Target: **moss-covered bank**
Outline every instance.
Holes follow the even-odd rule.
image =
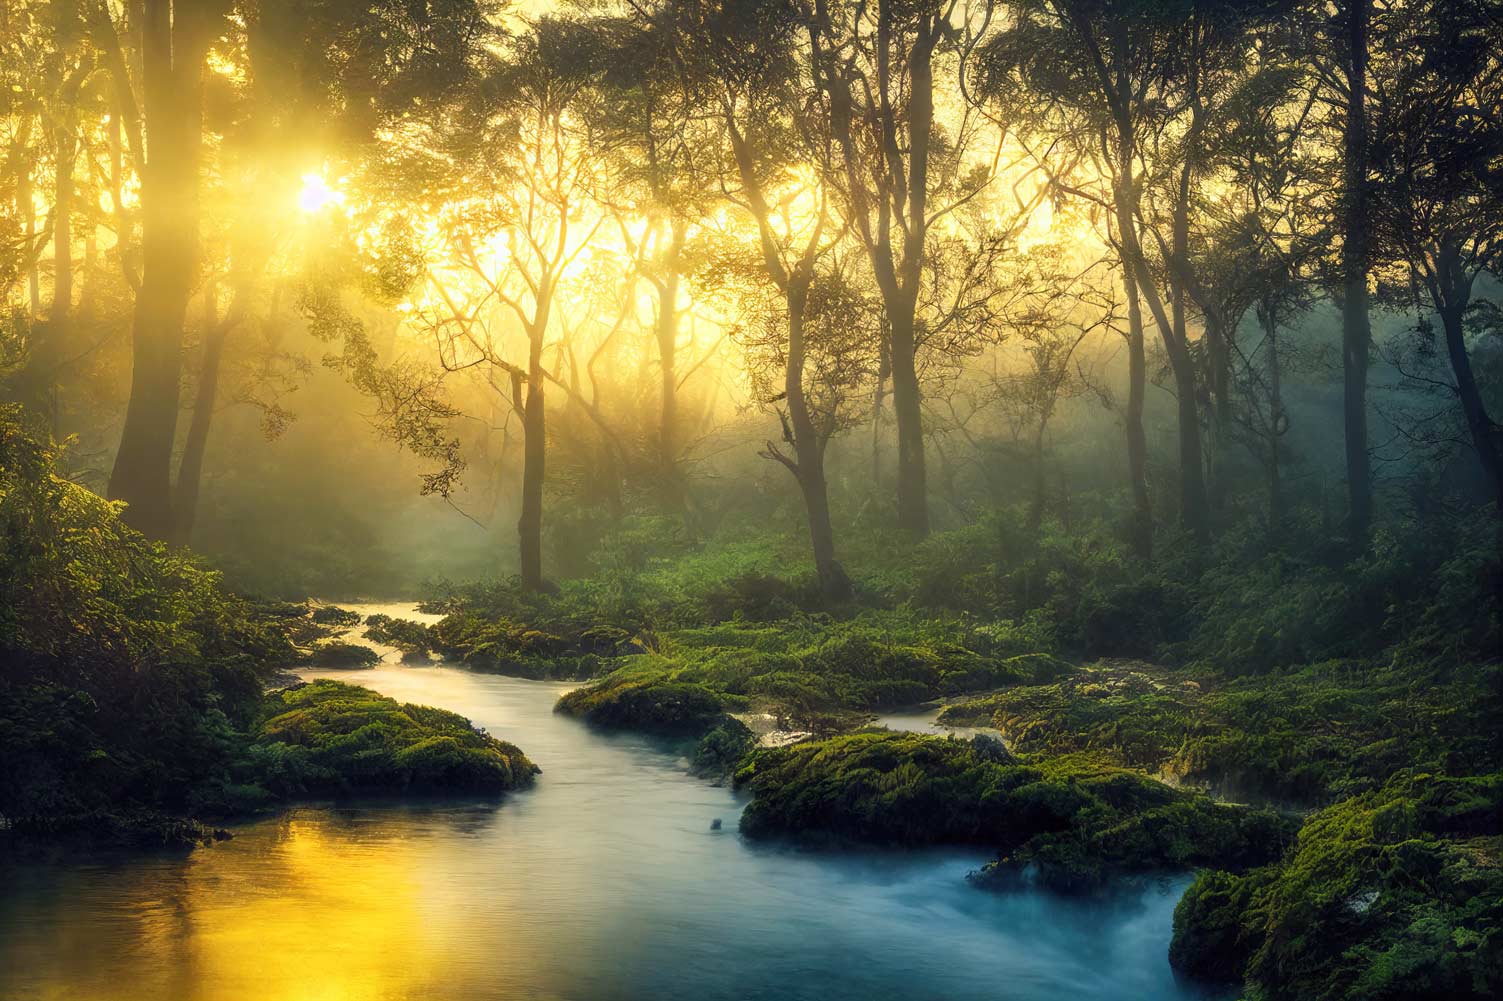
[[[978,845],[997,852],[999,857],[974,878],[993,887],[1026,881],[1070,892],[1098,890],[1122,875],[1213,865],[1241,870],[1271,862],[1293,834],[1293,822],[1271,811],[1219,804],[1202,795],[1179,791],[1090,755],[1016,759],[995,738],[979,737],[971,741],[869,730],[829,740],[754,752],[736,774],[736,782],[754,793],[740,826],[751,838],[776,835],[860,842],[902,847],[949,843]]]
[[[1229,980],[1245,980],[1251,998],[1307,998],[1367,1001],[1404,998],[1489,999],[1503,996],[1503,772],[1460,778],[1420,772],[1399,774],[1378,790],[1353,797],[1312,816],[1301,829],[1293,849],[1275,864],[1240,876],[1219,870],[1201,874],[1177,907],[1170,961],[1189,973]]]

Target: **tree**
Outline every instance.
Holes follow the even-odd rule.
[[[920,336],[917,314],[930,229],[949,206],[932,207],[930,199],[944,175],[936,161],[947,155],[958,162],[965,135],[945,137],[935,119],[935,60],[955,38],[955,0],[927,0],[917,3],[881,0],[871,4],[838,0],[813,0],[812,9],[802,12],[808,26],[809,60],[819,89],[827,130],[841,152],[828,163],[839,175],[831,179],[844,196],[853,227],[867,253],[884,306],[887,353],[897,431],[897,513],[899,526],[921,537],[929,530],[922,401],[917,358]],[[966,190],[954,194],[954,203],[966,201],[973,192]],[[984,176],[970,178],[972,188],[986,181]]]
[[[712,182],[712,172],[697,162],[693,108],[679,82],[671,20],[661,10],[654,15],[635,5],[629,18],[596,22],[605,39],[599,98],[590,104],[599,151],[612,157],[615,168],[609,191],[599,193],[616,210],[647,221],[639,235],[623,223],[618,229],[639,264],[632,285],[645,282],[654,301],[653,336],[659,367],[659,412],[656,453],[660,489],[671,507],[683,508],[687,501],[680,461],[683,444],[679,409],[682,285],[687,269],[685,247],[690,227],[701,218],[705,185]]]
[[[121,440],[109,484],[109,497],[127,502],[126,522],[150,537],[167,539],[173,531],[171,473],[179,410],[184,318],[196,278],[199,216],[200,161],[204,62],[212,40],[221,32],[228,2],[188,3],[181,0],[144,0],[142,31],[142,112],[146,159],[140,163],[143,248],[142,283],[137,295],[132,329],[133,367],[130,399]]]
[[[829,173],[835,157],[832,140],[805,112],[812,84],[799,62],[796,45],[803,25],[796,4],[743,5],[689,0],[675,7],[685,85],[697,91],[700,102],[717,120],[724,152],[723,194],[749,217],[756,229],[756,256],[762,281],[772,286],[783,310],[776,328],[765,318],[755,339],[762,355],[782,360],[782,391],[766,401],[778,405],[786,450],[769,440],[763,454],[784,466],[798,483],[806,512],[815,564],[822,592],[833,601],[850,596],[850,581],[836,557],[824,465],[826,444],[841,425],[841,405],[862,368],[843,370],[853,350],[849,340],[850,320],[840,313],[852,305],[851,283],[820,271],[820,263],[844,236],[830,201]],[[807,384],[810,362],[825,377],[823,401]],[[768,331],[779,330],[784,339],[769,342]]]
[[[1371,216],[1374,254],[1397,273],[1390,285],[1396,298],[1439,316],[1453,385],[1474,449],[1503,512],[1503,431],[1492,417],[1474,371],[1467,329],[1469,317],[1488,322],[1498,307],[1475,299],[1478,276],[1503,272],[1503,129],[1495,112],[1503,103],[1503,6],[1468,0],[1419,0],[1392,17],[1383,44],[1393,72],[1378,84],[1370,147],[1375,177]]]
[[[995,299],[995,322],[1004,347],[988,375],[989,398],[984,405],[999,413],[1008,436],[1005,449],[1029,468],[1031,485],[1026,518],[1031,533],[1039,534],[1048,498],[1048,460],[1051,426],[1063,402],[1098,391],[1097,380],[1082,350],[1093,335],[1116,326],[1121,302],[1106,271],[1106,260],[1077,266],[1058,245],[1043,245],[1016,256],[999,282],[1003,289]]]
[[[1191,218],[1208,165],[1202,150],[1207,134],[1232,107],[1253,59],[1255,35],[1275,16],[1280,5],[1259,0],[1235,3],[1186,2],[1178,5],[1108,5],[1070,0],[1024,0],[1014,5],[1015,23],[987,45],[990,92],[1001,97],[1014,90],[1043,99],[1042,112],[1033,114],[1035,127],[1053,140],[1070,143],[1080,158],[1093,158],[1109,181],[1113,233],[1129,278],[1128,301],[1141,297],[1157,327],[1173,374],[1178,413],[1181,524],[1200,540],[1210,529],[1199,401],[1201,369],[1188,324],[1190,306],[1200,306],[1206,325],[1208,346],[1224,352],[1226,326],[1192,292],[1205,286],[1192,255]]]

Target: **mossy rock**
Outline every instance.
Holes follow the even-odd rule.
[[[518,748],[472,727],[462,716],[441,709],[401,703],[364,688],[324,679],[268,694],[264,717],[256,731],[247,769],[258,784],[283,797],[345,791],[420,792],[448,791],[499,792],[529,786],[540,770]]]
[[[1261,996],[1355,1001],[1370,998],[1454,998],[1469,1001],[1503,996],[1503,772],[1465,778],[1419,773],[1398,775],[1379,790],[1353,797],[1312,816],[1301,829],[1294,849],[1277,865],[1242,876],[1203,873],[1177,910],[1171,959],[1184,970],[1246,980],[1249,990]]]

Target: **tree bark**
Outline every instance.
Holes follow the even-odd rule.
[[[168,539],[173,527],[170,469],[178,420],[184,318],[196,268],[198,216],[198,165],[201,130],[202,66],[212,12],[196,4],[174,4],[169,0],[146,0],[143,33],[146,131],[149,155],[142,168],[143,274],[133,316],[131,393],[123,432],[109,484],[109,497],[127,502],[126,522],[152,538]]]
[[[659,308],[655,331],[661,369],[659,452],[664,489],[670,505],[682,509],[684,500],[678,465],[678,378],[676,354],[679,325],[678,303],[681,281],[682,252],[685,238],[685,222],[677,216],[672,221],[671,239],[662,282],[659,286]]]
[[[1218,519],[1223,515],[1230,486],[1227,482],[1226,459],[1230,444],[1231,411],[1230,406],[1230,331],[1224,330],[1218,318],[1207,315],[1205,321],[1207,379],[1211,410],[1211,440],[1209,450],[1209,509]]]
[[[1497,513],[1503,518],[1503,443],[1500,439],[1500,430],[1488,413],[1472,368],[1464,334],[1464,315],[1470,300],[1470,280],[1453,276],[1446,291],[1446,302],[1440,309],[1448,357],[1467,426],[1481,464],[1491,483]]]
[[[916,369],[914,325],[910,311],[891,316],[891,341],[892,395],[897,437],[896,475],[897,479],[897,517],[899,527],[918,536],[926,535],[930,527],[927,505],[927,474],[925,460],[920,387]]]
[[[1183,324],[1172,321],[1157,290],[1136,230],[1136,198],[1131,177],[1131,159],[1129,155],[1118,168],[1124,173],[1117,181],[1114,195],[1122,253],[1158,327],[1174,374],[1178,399],[1178,420],[1181,524],[1198,540],[1204,541],[1208,532],[1206,495],[1202,465],[1202,450],[1193,361],[1187,344],[1181,337]]]
[[[938,13],[924,16],[907,51],[906,165],[900,133],[901,115],[887,88],[892,79],[891,55],[895,41],[893,0],[877,2],[875,49],[877,85],[866,96],[879,102],[870,112],[880,121],[882,174],[870,191],[862,171],[865,158],[853,139],[855,110],[850,77],[840,59],[822,46],[819,31],[831,23],[827,4],[819,0],[810,34],[814,66],[821,88],[830,98],[830,123],[844,159],[844,173],[856,223],[880,293],[888,323],[893,409],[897,432],[897,515],[899,527],[921,537],[929,531],[922,409],[916,357],[916,312],[928,231],[927,183],[934,98],[932,57],[945,28]],[[893,230],[900,231],[900,249],[893,246]]]
[[[929,143],[933,114],[933,83],[932,54],[939,30],[921,26],[909,53],[909,128],[908,229],[903,240],[902,285],[896,296],[888,296],[889,306],[897,306],[897,316],[890,315],[894,413],[897,426],[897,513],[899,527],[919,537],[927,534],[930,527],[920,386],[916,369],[916,317],[917,295],[921,282],[927,232],[927,182]]]
[[[518,523],[521,582],[524,588],[533,592],[546,589],[542,568],[542,551],[543,489],[545,476],[546,436],[544,400],[545,376],[542,364],[543,329],[539,327],[529,332],[529,363],[523,419],[524,455],[521,511]]]
[[[809,276],[796,276],[787,294],[789,338],[785,364],[785,388],[795,459],[789,467],[798,483],[805,504],[812,550],[821,592],[827,600],[845,601],[851,594],[850,579],[836,558],[824,465],[824,438],[818,433],[808,407],[803,386],[805,355],[804,315]]]
[[[887,382],[890,375],[890,355],[891,351],[887,333],[885,329],[881,333],[879,349],[879,364],[872,411],[872,491],[881,490],[882,466],[882,452],[881,425]]]
[[[1146,363],[1143,322],[1136,280],[1130,268],[1124,265],[1123,280],[1128,309],[1128,396],[1124,419],[1130,480],[1134,506],[1131,542],[1135,552],[1144,559],[1151,558],[1153,550],[1153,521],[1152,504],[1147,481],[1147,448],[1143,420],[1146,391]]]
[[[1264,311],[1264,320],[1269,356],[1268,364],[1270,408],[1268,448],[1269,526],[1271,533],[1277,533],[1284,517],[1280,440],[1284,431],[1286,419],[1282,401],[1281,378],[1281,360],[1279,354],[1277,312],[1271,305]]]
[[[172,542],[185,546],[190,543],[200,494],[203,463],[213,419],[224,348],[229,331],[229,322],[219,322],[210,304],[192,416],[179,462],[173,508],[174,521]]]
[[[1181,169],[1180,182],[1173,213],[1171,288],[1173,338],[1165,331],[1164,343],[1176,384],[1179,448],[1181,523],[1199,543],[1209,538],[1209,503],[1204,472],[1205,453],[1202,440],[1196,373],[1187,330],[1185,302],[1187,292],[1184,281],[1174,275],[1189,273],[1189,209],[1191,172],[1188,160]],[[1191,134],[1199,134],[1199,117],[1198,110],[1191,124]]]
[[[19,125],[14,143],[17,162],[17,176],[15,199],[28,254],[27,279],[29,317],[36,318],[40,313],[40,285],[39,272],[35,256],[31,251],[37,233],[34,201],[33,197],[34,185],[32,174],[33,167],[27,148],[32,130],[32,117],[23,116]]]
[[[1348,533],[1354,545],[1366,548],[1372,516],[1371,474],[1368,447],[1366,395],[1370,348],[1369,295],[1367,285],[1368,243],[1367,180],[1368,143],[1365,102],[1371,0],[1347,0],[1348,57],[1346,67],[1348,94],[1344,141],[1344,186],[1342,272],[1344,419],[1345,453],[1348,491]]]

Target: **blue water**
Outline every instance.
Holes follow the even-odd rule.
[[[471,673],[454,668],[386,666],[340,675],[401,699],[450,708],[522,747],[544,770],[535,788],[496,803],[358,804],[312,806],[235,828],[235,839],[188,855],[84,864],[0,866],[0,998],[195,1001],[398,1001],[402,999],[857,999],[996,998],[1026,1001],[1199,997],[1177,982],[1165,961],[1173,907],[1187,879],[1155,883],[1106,902],[1066,900],[1040,893],[993,894],[970,888],[963,876],[986,860],[985,852],[819,853],[744,841],[735,831],[743,801],[730,791],[687,776],[681,760],[650,738],[599,733],[551,711],[564,686]]]

